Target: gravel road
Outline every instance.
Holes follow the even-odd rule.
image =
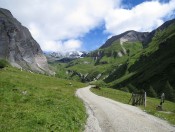
[[[169,124],[165,121],[153,116],[146,113],[139,109],[139,108],[118,102],[114,101],[110,99],[95,95],[89,90],[90,86],[83,88],[77,90],[76,95],[84,101],[86,108],[88,116],[87,123],[85,127],[85,132],[175,132],[175,126],[173,126]]]

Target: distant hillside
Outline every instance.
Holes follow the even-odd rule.
[[[53,74],[53,73],[48,67],[47,60],[42,51],[38,43],[34,40],[29,31],[26,27],[22,26],[20,22],[16,19],[13,16],[10,11],[0,8],[0,59],[4,59],[9,61],[11,65],[16,67],[21,68],[28,70],[30,70],[36,72],[49,74]]]
[[[69,78],[72,78],[80,81],[87,82],[106,78],[112,73],[114,69],[126,62],[129,57],[142,50],[143,49],[142,42],[144,39],[148,34],[149,33],[142,33],[134,31],[128,31],[124,33],[113,37],[106,41],[106,43],[100,48],[87,54],[87,56],[83,58],[74,60],[68,63],[69,64],[64,64],[65,67],[64,72],[66,72],[66,76]],[[57,75],[62,76],[60,73],[63,74],[65,73],[59,71]]]
[[[125,64],[127,67],[124,73],[120,78],[116,78],[112,81],[112,83],[109,78],[104,81],[109,82],[107,83],[111,82],[110,84],[112,87],[117,88],[121,88],[127,86],[132,92],[133,87],[137,88],[138,89],[143,89],[148,92],[148,95],[155,97],[160,95],[163,91],[166,95],[166,98],[172,101],[175,101],[175,43],[174,45],[175,39],[175,20],[170,20],[172,21],[167,22],[160,27],[156,30],[155,31],[150,43],[149,42],[148,47],[141,52],[137,54],[130,58],[129,59]]]

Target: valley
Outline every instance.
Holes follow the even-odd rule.
[[[175,31],[175,20],[171,20],[166,22],[155,30],[149,33],[141,33],[133,31],[128,31],[119,35],[113,37],[106,41],[106,43],[98,49],[89,53],[83,58],[76,59],[71,61],[67,63],[51,63],[57,69],[57,76],[64,77],[75,80],[83,82],[91,82],[102,87],[110,87],[116,89],[122,90],[128,92],[137,92],[143,90],[147,92],[149,97],[159,97],[162,92],[166,93],[166,99],[171,101],[175,101],[175,82],[175,71],[174,67],[175,61],[175,49],[174,45],[175,37],[174,35]],[[58,72],[63,71],[65,72]]]
[[[43,52],[39,44],[32,36],[29,29],[21,24],[12,14],[9,10],[0,8],[0,131],[10,131],[14,132],[19,131],[73,131],[77,132],[82,131],[159,131],[174,131],[175,117],[175,24],[175,19],[169,20],[150,32],[141,32],[129,30],[117,35],[115,35],[106,40],[100,47],[92,51],[86,52],[87,51],[66,50],[66,45],[68,49],[73,45],[78,46],[82,44],[77,40],[73,40],[74,44],[67,40],[57,41],[65,51],[57,52]],[[138,93],[141,92],[146,92],[147,96],[147,107],[139,106],[135,106],[127,105],[132,93]],[[160,103],[161,93],[165,93],[165,100],[162,111],[156,110],[156,108]],[[91,85],[94,85],[100,89],[90,89]],[[90,127],[88,123],[90,116],[92,120]],[[47,43],[46,48],[49,44],[54,47],[54,43]]]

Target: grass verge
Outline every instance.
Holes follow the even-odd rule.
[[[27,132],[32,131],[82,131],[85,123],[86,119],[85,109],[82,101],[75,96],[76,88],[84,87],[84,84],[76,82],[71,81],[71,86],[69,81],[52,77],[21,71],[17,69],[9,67],[0,70],[0,131],[22,132],[25,131]]]
[[[160,100],[158,99],[147,97],[147,105],[145,109],[144,106],[138,106],[142,109],[148,113],[158,117],[162,119],[166,120],[170,123],[174,125],[175,125],[175,103],[169,101],[165,101],[165,103],[163,105],[163,111],[158,111],[157,112],[156,107],[160,102]],[[124,92],[122,91],[109,88],[102,88],[99,90],[95,89],[91,89],[91,91],[98,95],[106,97],[123,103],[128,104],[131,97],[131,93]]]

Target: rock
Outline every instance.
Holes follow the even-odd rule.
[[[86,61],[84,61],[83,64],[90,64],[90,62]]]
[[[48,67],[47,60],[42,51],[38,43],[34,40],[29,31],[26,27],[22,26],[20,22],[16,19],[13,16],[10,11],[0,8],[0,59],[5,59],[9,61],[11,65],[15,67],[20,68],[27,70],[32,70],[30,71],[46,74],[53,74],[53,73]]]
[[[29,92],[26,91],[22,91],[22,94],[25,95]]]
[[[123,55],[120,51],[116,54],[120,57],[124,56]]]
[[[103,74],[97,74],[99,75],[95,78],[98,80],[102,75]]]

